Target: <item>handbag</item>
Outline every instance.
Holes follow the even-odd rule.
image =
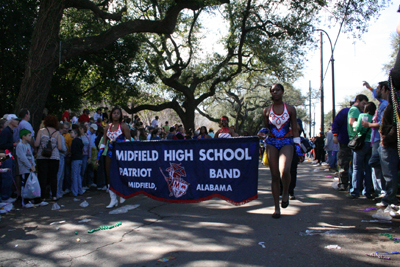
[[[366,136],[370,129],[365,132],[365,133],[360,136],[358,134],[356,135],[349,141],[348,146],[351,149],[355,151],[362,149],[362,148],[364,145],[365,140]]]
[[[25,199],[31,199],[36,198],[41,196],[41,190],[39,182],[37,177],[35,173],[31,171],[26,181],[23,191],[21,192],[21,196]]]

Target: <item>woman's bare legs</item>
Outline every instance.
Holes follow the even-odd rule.
[[[267,144],[266,149],[270,168],[271,176],[271,189],[274,202],[275,210],[274,214],[280,214],[279,197],[280,185],[279,181],[280,177],[279,168],[279,150],[273,146]]]
[[[280,191],[280,180],[282,176],[283,192],[282,201],[288,201],[289,195],[288,191],[290,183],[291,178],[290,173],[290,168],[293,154],[293,146],[289,145],[285,146],[279,150],[273,146],[267,144],[266,148],[270,169],[272,179],[271,180],[271,189],[273,197],[275,209],[274,215],[280,215],[279,197]]]
[[[294,147],[292,145],[288,145],[283,147],[282,147],[279,152],[279,168],[280,176],[282,180],[283,189],[282,196],[282,202],[287,202],[289,198],[289,192],[288,194],[289,187],[291,180],[290,169],[293,156]]]

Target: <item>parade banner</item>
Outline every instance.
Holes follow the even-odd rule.
[[[139,194],[143,194],[156,200],[177,203],[192,203],[207,200],[215,197],[223,199],[235,205],[241,205],[257,198],[259,152],[258,137],[241,137],[237,138],[189,140],[157,141],[129,142],[115,142],[111,160],[110,183],[111,190],[123,197],[129,198]]]

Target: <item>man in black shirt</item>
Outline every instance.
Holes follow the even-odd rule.
[[[6,203],[13,203],[16,199],[11,197],[12,192],[13,168],[14,162],[13,164],[13,159],[10,158],[2,163],[1,168],[6,168],[12,170],[4,173],[0,173],[0,184],[1,198],[1,202]],[[5,153],[7,149],[12,154],[14,146],[13,137],[13,129],[17,127],[19,123],[19,120],[16,115],[10,113],[7,117],[6,127],[1,131],[0,136],[0,152]]]
[[[317,164],[321,165],[325,160],[324,140],[324,133],[322,132],[321,131],[319,137],[316,138],[315,145],[316,156]]]

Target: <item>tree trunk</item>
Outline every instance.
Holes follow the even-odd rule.
[[[64,0],[41,0],[38,18],[32,38],[32,42],[24,75],[21,86],[21,90],[17,99],[16,108],[15,112],[18,113],[21,108],[27,108],[31,114],[31,120],[34,130],[37,132],[42,119],[42,113],[45,106],[48,94],[50,89],[53,73],[58,65],[58,50],[59,52],[58,37],[60,22],[63,14],[64,4]]]
[[[184,114],[186,115],[184,117],[180,116],[181,119],[185,130],[187,132],[190,128],[192,131],[193,134],[195,130],[195,122],[194,124],[195,118],[195,108],[196,108],[193,104],[191,107],[187,108]]]

